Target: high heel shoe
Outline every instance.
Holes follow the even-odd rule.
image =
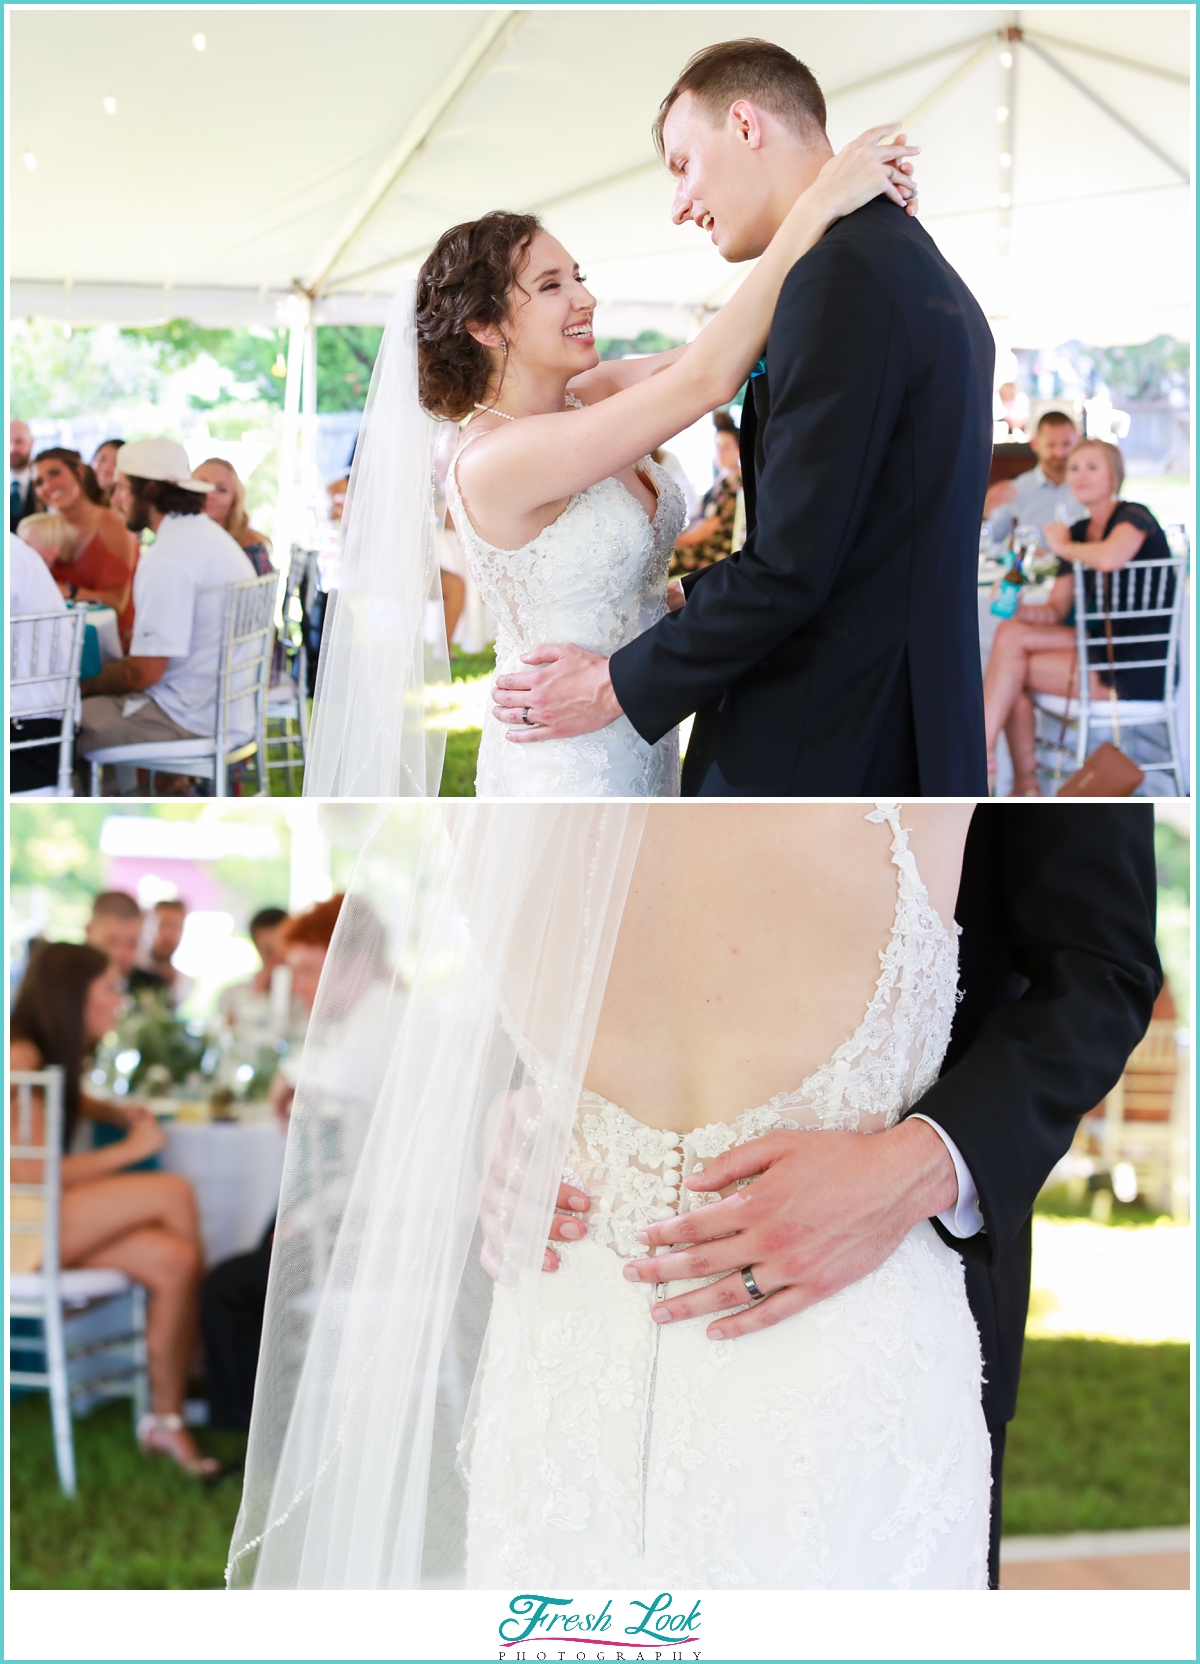
[[[222,1471],[221,1465],[214,1457],[201,1455],[195,1448],[181,1416],[177,1413],[161,1414],[146,1412],[138,1421],[136,1435],[139,1450],[144,1454],[157,1454],[168,1456],[184,1473],[206,1480],[215,1480]],[[185,1434],[185,1441],[180,1441],[179,1434]]]

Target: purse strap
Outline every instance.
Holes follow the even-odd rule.
[[[1111,678],[1109,687],[1110,701],[1110,711],[1113,734],[1113,743],[1120,750],[1121,744],[1118,711],[1118,697],[1115,682],[1116,672],[1111,613],[1111,574],[1105,572],[1103,576],[1103,599],[1107,657]]]
[[[1111,574],[1104,572],[1102,590],[1106,643],[1106,654],[1112,678],[1109,688],[1113,743],[1120,750],[1120,733],[1118,713],[1118,699],[1115,683],[1115,654],[1111,615]],[[1079,667],[1077,654],[1071,669],[1058,746],[1054,782],[1056,789],[1061,781],[1066,736],[1070,717],[1070,704],[1075,688]]]

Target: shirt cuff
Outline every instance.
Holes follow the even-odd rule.
[[[951,1235],[961,1239],[972,1237],[983,1230],[984,1222],[974,1181],[955,1143],[938,1123],[920,1112],[914,1112],[908,1119],[919,1119],[930,1125],[943,1141],[953,1161],[958,1183],[958,1195],[955,1204],[937,1216],[939,1221]]]

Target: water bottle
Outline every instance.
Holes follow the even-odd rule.
[[[1015,614],[1021,598],[1021,592],[1025,582],[1019,561],[1015,559],[1000,582],[996,598],[992,601],[990,611],[994,616],[1004,619],[1010,618]]]

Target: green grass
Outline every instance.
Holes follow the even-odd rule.
[[[13,1405],[10,1424],[11,1578],[12,1588],[203,1589],[220,1588],[241,1491],[240,1462],[246,1443],[244,1434],[200,1434],[203,1448],[234,1467],[211,1488],[180,1473],[166,1458],[142,1457],[135,1447],[127,1401],[105,1405],[74,1425],[78,1494],[73,1500],[63,1497],[57,1483],[46,1396],[37,1393]]]
[[[1067,1338],[1027,1340],[1018,1414],[1010,1430],[1005,1475],[1005,1533],[1015,1535],[1178,1525],[1188,1521],[1188,1348],[1183,1345],[1144,1346]],[[46,1397],[33,1394],[14,1405],[11,1421],[11,1573],[13,1588],[220,1588],[240,1492],[240,1475],[232,1471],[210,1490],[184,1477],[166,1461],[139,1456],[124,1403],[104,1407],[74,1426],[80,1495],[69,1501],[57,1489]],[[241,1435],[201,1434],[203,1446],[228,1462],[238,1461],[246,1443]]]
[[[448,733],[443,771],[439,792],[439,797],[474,797],[477,759],[481,736],[481,730],[472,728]]]
[[[1034,1535],[1182,1525],[1189,1521],[1189,1348],[1183,1344],[1144,1345],[1068,1337],[1026,1339],[1017,1414],[1009,1430],[1005,1462],[1003,1506],[1005,1535]]]
[[[1075,1195],[1067,1184],[1045,1188],[1039,1195],[1035,1205],[1035,1216],[1042,1215],[1059,1218],[1091,1219],[1096,1192],[1088,1186]],[[1112,1198],[1110,1212],[1106,1220],[1098,1221],[1113,1226],[1153,1226],[1164,1216],[1143,1204],[1138,1200],[1128,1205]]]
[[[448,732],[443,774],[439,793],[440,797],[473,797],[481,730],[473,728]],[[454,648],[451,654],[451,673],[453,681],[466,681],[492,675],[495,670],[495,650],[490,647],[478,654],[465,654]]]

